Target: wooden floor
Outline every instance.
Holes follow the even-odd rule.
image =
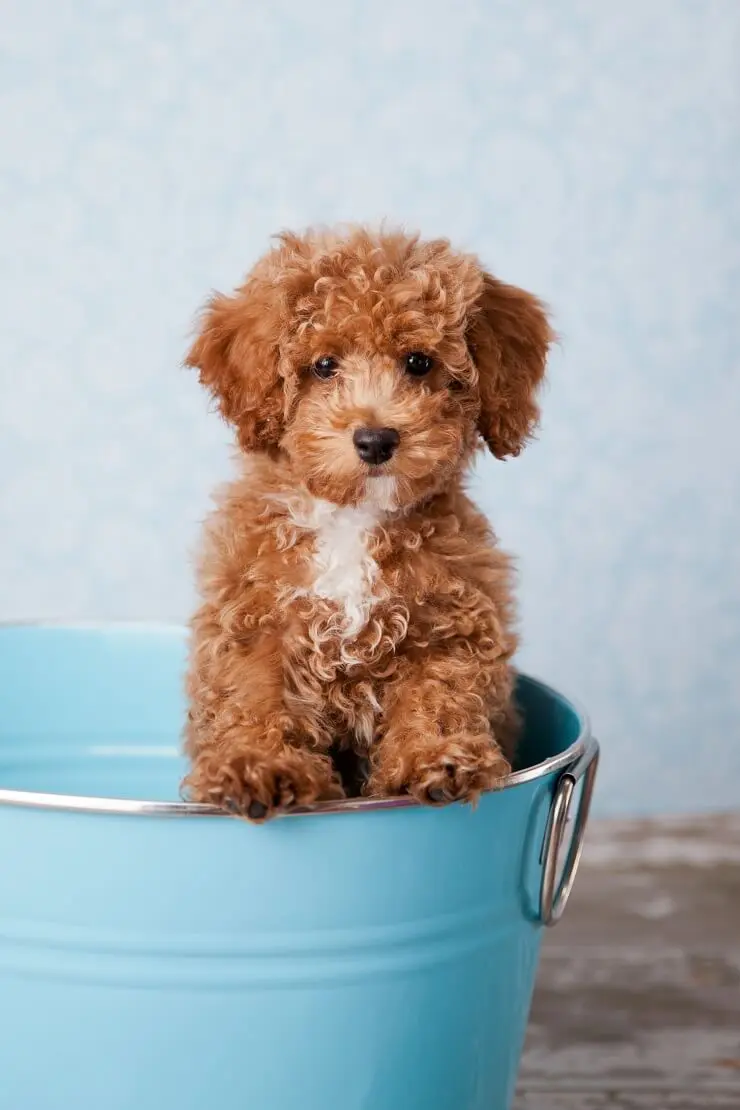
[[[633,823],[592,823],[576,888],[563,921],[546,938],[515,1110],[740,1110],[740,816]]]

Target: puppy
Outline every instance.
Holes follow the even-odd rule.
[[[215,295],[207,306],[188,360],[236,433],[242,454],[240,474],[223,492],[206,531],[200,578],[202,603],[193,620],[186,749],[192,765],[185,786],[193,800],[220,805],[256,821],[344,794],[330,749],[351,749],[370,766],[363,792],[369,796],[410,795],[424,804],[471,800],[500,784],[510,770],[516,729],[511,661],[515,648],[511,567],[484,518],[464,493],[464,472],[483,443],[499,460],[518,454],[537,422],[536,391],[544,372],[551,331],[539,300],[492,277],[473,256],[453,251],[448,242],[355,228],[347,233],[283,234],[232,296]]]

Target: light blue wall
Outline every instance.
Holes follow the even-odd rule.
[[[525,666],[582,698],[607,749],[600,794],[601,812],[727,806],[740,801],[740,4],[735,0],[428,2],[152,0],[121,2],[5,0],[0,30],[0,617],[184,617],[192,603],[188,558],[211,486],[229,470],[226,434],[180,363],[194,309],[211,286],[231,286],[280,227],[311,222],[389,217],[478,250],[495,270],[550,299],[564,343],[554,358],[541,441],[517,462],[484,465],[477,488],[506,546],[520,554]]]

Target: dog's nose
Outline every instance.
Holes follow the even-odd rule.
[[[353,441],[359,457],[365,462],[371,465],[377,465],[387,462],[392,456],[400,440],[398,431],[392,428],[365,428],[356,429],[353,436]]]

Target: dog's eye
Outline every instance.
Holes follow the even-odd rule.
[[[325,380],[329,379],[335,376],[337,368],[337,360],[330,356],[323,356],[316,361],[312,367],[312,372],[314,376],[320,379]]]
[[[406,354],[404,361],[405,368],[407,373],[414,377],[422,377],[428,374],[433,367],[434,363],[431,356],[419,351],[414,351]]]

